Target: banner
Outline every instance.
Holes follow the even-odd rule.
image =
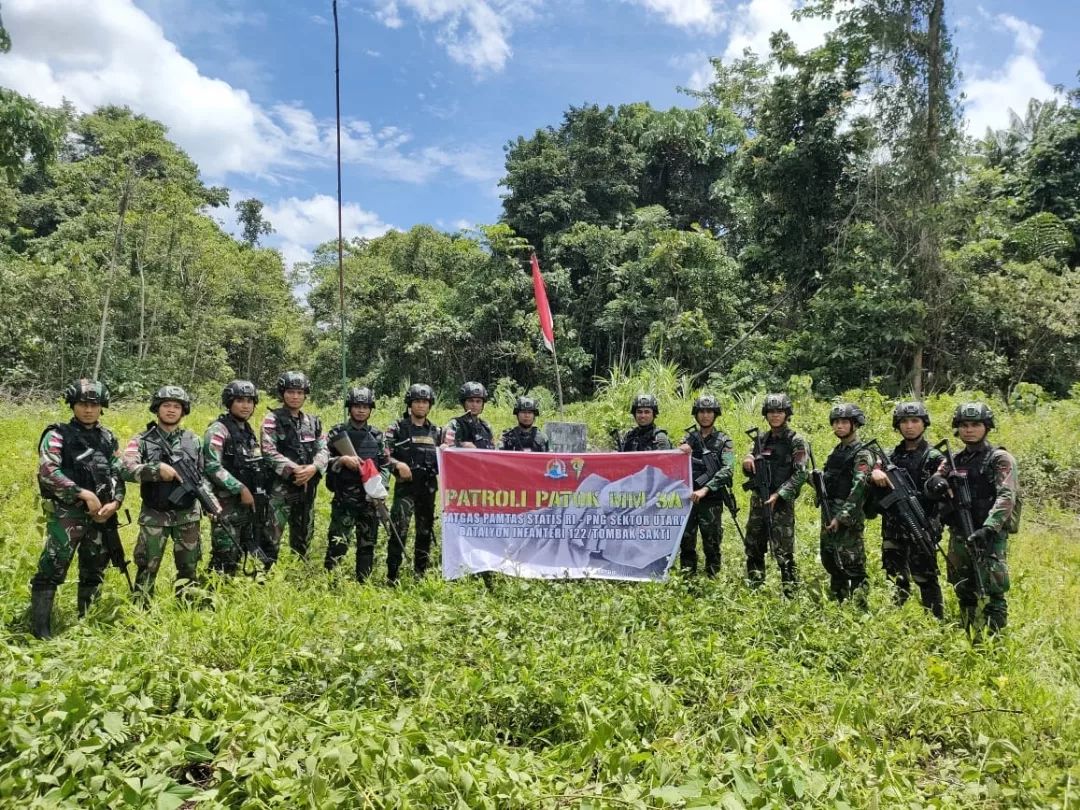
[[[590,578],[664,581],[678,548],[691,509],[691,458],[680,451],[574,454],[505,452],[456,448],[439,449],[442,512],[443,573],[446,579],[487,571],[532,578]]]

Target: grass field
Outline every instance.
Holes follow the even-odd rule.
[[[1080,528],[1077,524],[1079,403],[1068,401],[1004,416],[997,438],[1019,457],[1024,478],[1025,525],[1011,545],[1010,628],[1004,636],[974,649],[953,622],[936,623],[914,601],[896,610],[880,573],[877,523],[868,527],[867,545],[873,577],[870,613],[829,602],[817,554],[816,515],[805,490],[798,514],[798,554],[804,585],[795,600],[783,601],[771,561],[767,588],[751,594],[742,583],[743,554],[730,523],[725,529],[723,574],[718,578],[645,585],[500,580],[490,593],[479,581],[445,583],[435,577],[395,589],[327,578],[321,568],[329,500],[321,493],[312,565],[305,567],[287,555],[264,584],[241,579],[208,588],[208,609],[181,608],[171,597],[168,553],[154,606],[147,613],[130,608],[122,576],[110,568],[103,597],[85,621],[75,619],[74,569],[59,594],[52,642],[33,642],[26,633],[27,586],[42,544],[34,482],[35,441],[44,423],[67,415],[58,408],[7,407],[0,421],[0,611],[0,805],[7,807],[611,807],[1079,807],[1080,797]],[[570,408],[602,445],[607,428],[625,417],[632,381],[621,381],[593,405]],[[795,427],[809,430],[820,463],[832,444],[823,416],[829,404],[799,400]],[[753,401],[730,402],[722,421],[745,451],[741,429],[760,423]],[[105,420],[125,442],[149,417],[141,406],[108,410]],[[861,393],[871,418],[867,433],[893,443],[886,403],[875,394]],[[689,403],[662,389],[662,423],[674,432],[689,424]],[[931,401],[937,437],[955,397]],[[203,406],[189,420],[200,432],[216,411]],[[511,419],[504,403],[491,420],[505,428]],[[947,593],[946,612],[955,619],[955,599]],[[382,407],[375,421],[389,422],[390,408]],[[130,556],[134,527],[123,530]]]

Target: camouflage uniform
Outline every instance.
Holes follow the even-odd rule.
[[[869,477],[874,466],[873,455],[852,433],[852,441],[838,444],[827,459],[824,470],[826,490],[829,494],[832,514],[839,524],[839,528],[834,532],[827,531],[823,514],[821,519],[820,552],[822,563],[830,578],[830,591],[839,602],[854,594],[861,605],[866,604],[866,559],[863,536],[865,519],[863,508],[866,499]]]
[[[653,423],[643,427],[636,427],[627,432],[621,441],[620,452],[636,452],[662,450],[669,450],[673,448],[668,434]]]
[[[510,451],[539,452],[549,452],[549,442],[547,436],[535,426],[526,428],[519,425],[503,431],[498,449]]]
[[[761,584],[765,578],[765,557],[767,548],[776,562],[786,594],[790,593],[797,580],[797,571],[794,555],[795,531],[795,500],[808,478],[808,451],[805,439],[785,425],[779,434],[770,431],[759,438],[751,452],[756,456],[760,455],[770,467],[773,493],[780,493],[772,509],[772,536],[768,537],[763,502],[755,495],[751,496],[745,536],[747,579],[752,587]]]
[[[221,506],[221,512],[212,525],[212,549],[210,569],[229,575],[235,574],[239,568],[242,552],[238,539],[256,530],[254,511],[241,503],[240,496],[245,486],[254,494],[258,487],[257,478],[260,474],[261,459],[258,439],[248,422],[239,420],[229,413],[222,413],[208,427],[204,437],[203,454],[205,475],[212,483]]]
[[[467,412],[450,420],[443,432],[442,446],[458,447],[467,442],[471,442],[479,449],[494,449],[493,434],[491,427],[486,421],[479,417]]]
[[[260,431],[262,455],[272,480],[269,499],[269,524],[266,528],[268,547],[266,551],[271,563],[278,558],[281,538],[288,526],[290,546],[301,558],[306,560],[314,527],[314,503],[319,477],[325,474],[329,456],[319,417],[302,412],[294,418],[286,407],[266,412]],[[304,487],[297,487],[291,479],[297,467],[313,464],[318,472]]]
[[[680,546],[680,565],[683,570],[694,574],[697,569],[697,533],[700,528],[705,559],[705,571],[708,576],[714,576],[720,571],[722,552],[722,520],[724,506],[720,489],[731,487],[733,478],[734,450],[732,439],[724,433],[713,428],[706,437],[698,427],[688,430],[682,441],[691,447],[691,457],[695,478],[705,472],[703,456],[706,451],[718,454],[720,458],[720,469],[706,482],[699,485],[695,479],[693,489],[706,488],[710,493],[692,507]]]
[[[972,520],[977,533],[984,529],[988,537],[975,539],[983,557],[977,573],[976,564],[964,543],[958,513],[946,509],[942,516],[951,531],[947,557],[947,576],[957,595],[963,620],[968,627],[976,621],[979,598],[977,575],[983,582],[987,599],[984,611],[987,624],[992,631],[1003,629],[1007,625],[1008,610],[1006,597],[1010,584],[1007,562],[1007,527],[1017,508],[1019,485],[1015,458],[1003,448],[993,446],[985,441],[967,447],[954,457],[958,474],[967,480],[972,499]],[[948,473],[948,463],[945,459],[928,484],[928,491],[933,480]]]
[[[35,574],[31,581],[31,590],[53,593],[65,580],[70,563],[77,547],[79,558],[78,604],[81,614],[87,608],[102,583],[109,560],[98,524],[91,519],[79,494],[84,489],[96,490],[94,477],[110,479],[113,499],[122,504],[125,494],[117,441],[111,432],[99,424],[88,428],[73,418],[69,423],[46,428],[39,445],[38,481],[46,516],[45,545]],[[100,498],[103,506],[109,498]],[[80,459],[89,449],[90,455]]]
[[[186,457],[202,471],[203,459],[201,440],[197,434],[180,427],[169,433],[159,429],[156,423],[149,423],[147,428],[129,441],[122,458],[124,476],[127,481],[140,483],[142,503],[138,521],[140,529],[133,556],[137,569],[135,585],[138,597],[146,601],[153,593],[156,579],[167,540],[172,538],[178,590],[187,582],[197,581],[197,564],[201,557],[200,532],[201,506],[190,494],[176,507],[167,499],[179,485],[176,481],[165,482],[159,477],[163,451],[159,445],[163,441],[173,454]]]
[[[438,479],[436,448],[444,442],[441,429],[426,419],[422,425],[417,425],[406,415],[389,426],[385,433],[385,439],[392,458],[409,466],[412,471],[412,481],[398,479],[395,484],[390,517],[398,537],[389,539],[387,560],[388,581],[393,582],[397,580],[408,537],[409,524],[414,514],[416,522],[415,552],[413,564],[415,573],[421,577],[429,566],[431,546],[434,538],[434,513]]]
[[[936,554],[931,550],[929,554],[920,544],[909,538],[894,515],[884,511],[882,515],[882,564],[887,577],[895,583],[897,604],[903,605],[910,596],[912,579],[919,588],[922,605],[940,618],[943,614],[943,599],[939,581]],[[924,439],[920,439],[918,445],[909,451],[902,440],[888,455],[890,461],[907,472],[918,493],[922,493],[927,480],[940,466],[943,456]],[[920,494],[919,501],[933,528],[933,542],[941,542],[941,525],[935,516],[938,508],[927,496]]]
[[[327,571],[333,570],[347,553],[349,537],[355,529],[357,546],[356,557],[356,579],[361,582],[365,581],[372,571],[379,524],[379,518],[376,505],[367,498],[359,472],[341,466],[339,451],[331,445],[326,484],[333,493],[325,566]],[[390,458],[383,433],[366,423],[351,421],[333,427],[331,436],[346,430],[358,456],[362,459],[372,459],[378,465],[385,486],[390,482]],[[388,543],[393,544],[393,538],[389,538]]]

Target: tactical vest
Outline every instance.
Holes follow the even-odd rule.
[[[316,454],[317,440],[322,431],[320,417],[313,415],[309,416],[313,432],[313,439],[303,440],[297,425],[297,420],[293,418],[290,411],[283,407],[273,411],[277,425],[282,429],[285,435],[277,441],[276,448],[279,452],[291,461],[299,465],[304,466],[312,464]]]
[[[415,477],[433,477],[438,473],[436,448],[440,437],[439,428],[430,422],[417,426],[407,416],[397,421],[396,440],[393,449],[393,456],[408,465],[412,470]]]
[[[331,433],[336,434],[343,430],[347,433],[352,444],[359,458],[380,461],[382,445],[382,433],[369,425],[357,427],[350,422],[335,427]],[[363,481],[356,471],[345,469],[339,470],[332,464],[328,467],[326,485],[331,492],[363,496]],[[331,448],[332,455],[339,456],[341,455]]]
[[[658,435],[666,435],[665,431],[658,429],[654,424],[646,427],[637,427],[628,432],[623,442],[622,452],[630,452],[651,451],[657,449]]]
[[[927,479],[936,472],[938,464],[931,461],[930,444],[923,438],[915,449],[911,451],[907,451],[903,442],[897,445],[890,455],[890,461],[907,472],[916,490],[919,494],[919,499],[925,510],[933,510],[934,504],[924,493],[924,489]]]
[[[141,482],[140,489],[143,504],[152,509],[159,511],[167,511],[171,510],[186,511],[195,504],[195,496],[187,492],[178,503],[170,502],[169,497],[181,486],[177,481],[161,482]],[[203,469],[195,433],[181,428],[179,445],[171,447],[172,453],[189,459],[197,469]],[[143,451],[142,464],[162,463],[164,454],[158,441],[150,441],[142,440]]]
[[[540,431],[535,426],[523,429],[520,425],[502,432],[502,449],[514,451],[541,452],[547,452],[547,447],[539,441]]]
[[[93,491],[100,497],[105,483],[112,487],[112,477],[111,458],[117,448],[113,434],[107,429],[99,425],[88,429],[73,419],[70,423],[48,425],[39,439],[39,448],[47,432],[54,430],[61,435],[63,442],[60,467],[61,472],[81,488]],[[42,498],[56,500],[56,494],[39,482],[39,490]]]
[[[690,428],[683,439],[691,448],[691,458],[692,474],[695,480],[707,472],[703,457],[706,450],[707,450],[721,457],[725,444],[731,439],[727,435],[714,429],[707,438],[703,437],[699,428]],[[706,500],[715,500],[721,497],[721,492],[711,492],[706,496]]]
[[[787,430],[781,436],[777,437],[770,430],[765,436],[764,441],[759,438],[760,446],[755,447],[755,455],[760,454],[763,459],[769,466],[772,484],[772,492],[778,491],[783,484],[791,478],[794,473],[794,431]]]
[[[494,449],[492,429],[485,421],[468,413],[455,418],[456,429],[454,438],[457,445],[467,442],[472,442],[478,449]]]
[[[992,463],[992,457],[997,448],[987,444],[974,451],[966,449],[955,455],[956,472],[967,480],[972,502],[971,510],[974,526],[977,528],[983,525],[996,500],[997,490]]]
[[[230,414],[220,414],[216,421],[223,425],[228,431],[228,438],[223,445],[221,453],[223,467],[246,486],[253,488],[254,480],[257,470],[253,460],[259,458],[258,447],[258,438],[248,423],[239,421]]]
[[[854,461],[857,454],[863,447],[862,443],[857,441],[847,445],[840,445],[835,448],[827,459],[824,471],[825,486],[830,499],[837,500],[846,500],[851,492],[854,475]]]

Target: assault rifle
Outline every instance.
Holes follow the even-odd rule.
[[[221,514],[221,505],[215,496],[204,487],[202,473],[191,459],[175,453],[169,445],[163,431],[156,424],[153,430],[157,435],[157,440],[152,442],[162,450],[162,458],[177,474],[176,482],[178,486],[170,493],[169,502],[178,507],[188,495],[194,497],[202,506],[209,516],[215,518]],[[150,439],[150,433],[145,438]]]
[[[115,512],[105,523],[93,523],[99,533],[110,564],[124,573],[130,591],[134,593],[134,585],[128,569],[129,563],[126,558],[119,531],[121,525]],[[96,496],[102,505],[112,502],[116,500],[115,487],[111,474],[105,475],[93,464],[87,460],[93,453],[93,449],[88,448],[76,458],[76,462],[81,464],[90,474]],[[130,525],[131,521],[130,512],[125,509],[126,525]]]
[[[269,495],[266,484],[266,474],[262,457],[247,458],[238,478],[251,493],[254,501],[253,513],[249,524],[238,532],[224,519],[220,524],[244,554],[240,572],[247,576],[254,577],[257,572],[249,563],[253,560],[259,563],[267,570],[272,566],[273,562],[265,551],[267,547],[266,536],[269,514]]]
[[[702,459],[692,459],[692,468],[696,473],[693,480],[694,488],[700,488],[706,485],[722,468],[722,460],[719,454],[709,449],[702,442]],[[718,493],[724,506],[729,512],[739,535],[745,545],[745,537],[738,520],[738,506],[730,483],[720,487]]]
[[[383,526],[389,538],[393,539],[401,551],[407,565],[411,565],[406,547],[390,517],[385,498],[368,498],[369,502],[373,505],[380,522]],[[328,437],[330,445],[336,450],[339,456],[359,458],[351,439],[347,431],[343,430]],[[357,475],[361,476],[358,470]]]
[[[622,453],[624,447],[623,436],[617,428],[612,428],[609,432],[614,444],[615,450]]]
[[[773,507],[767,502],[772,494],[773,483],[771,466],[761,452],[760,433],[759,428],[755,427],[744,431],[753,441],[751,452],[754,460],[754,474],[743,486],[744,491],[749,491],[759,500],[762,510],[762,515],[767,537],[772,541],[773,533]]]
[[[815,462],[811,444],[807,442],[808,453],[811,466],[810,480],[815,493],[815,505],[821,510],[822,518],[827,527],[834,518],[823,471],[818,468]]]
[[[972,509],[972,497],[966,477],[958,473],[955,462],[948,440],[944,439],[933,447],[944,454],[949,468],[946,477],[950,490],[950,506],[960,525],[962,537],[961,542],[971,559],[974,572],[976,596],[981,598],[987,595],[983,576],[984,556],[983,549],[972,539],[975,531]]]
[[[945,556],[934,536],[934,528],[919,499],[919,493],[907,470],[895,464],[886,454],[875,438],[864,445],[880,462],[882,469],[888,480],[890,492],[877,500],[881,509],[893,516],[906,536],[918,545],[925,554],[933,558],[936,552]]]

